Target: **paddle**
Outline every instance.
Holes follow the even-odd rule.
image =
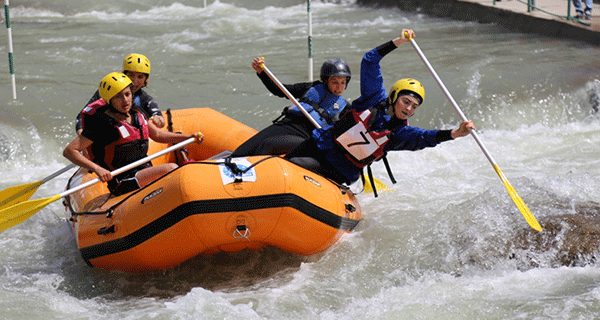
[[[2,209],[29,199],[42,184],[50,180],[75,167],[75,164],[71,163],[71,164],[59,170],[43,179],[39,181],[17,186],[7,188],[7,189],[0,191],[0,209]]]
[[[261,64],[261,68],[266,72],[269,77],[287,97],[291,101],[295,104],[308,120],[318,129],[322,128],[309,114],[297,100],[285,87],[265,65],[265,63]],[[374,183],[377,190],[381,190],[383,192],[388,192],[393,190],[380,181],[374,178]],[[364,187],[365,192],[369,193],[373,192],[373,188],[368,180],[366,180]]]
[[[309,114],[291,93],[285,87],[266,66],[263,62],[260,67],[266,72],[269,77],[278,87],[286,96],[289,100],[293,102],[310,122],[318,129],[322,128]]]
[[[49,204],[61,198],[81,190],[101,181],[99,177],[64,192],[50,197],[22,202],[0,210],[0,232],[23,222],[45,207]],[[126,171],[127,171],[147,162],[172,151],[183,147],[193,142],[197,138],[193,137],[184,141],[129,164],[111,172],[112,177]]]
[[[538,231],[542,231],[542,228],[524,202],[517,193],[490,154],[483,144],[474,130],[469,129],[473,137],[491,164],[505,186],[509,194],[514,202],[529,225],[534,229]],[[437,74],[417,44],[415,40],[409,37],[409,38],[410,42],[423,62],[426,66],[438,84],[441,89],[463,121],[467,121],[468,120],[455,101]],[[409,36],[406,33],[405,36]]]
[[[393,190],[383,183],[375,178],[373,178],[374,180],[374,184],[376,188],[377,192],[392,192]],[[364,187],[364,191],[367,193],[372,193],[374,192],[373,187],[370,182],[369,179],[365,179]]]

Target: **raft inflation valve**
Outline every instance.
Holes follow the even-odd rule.
[[[249,238],[251,236],[251,232],[250,231],[246,226],[247,225],[238,225],[234,231],[233,233],[233,237],[237,239]]]

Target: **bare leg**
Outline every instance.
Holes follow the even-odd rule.
[[[150,183],[155,180],[178,167],[175,163],[168,163],[144,169],[140,171],[136,174],[136,178],[141,189],[142,188]]]

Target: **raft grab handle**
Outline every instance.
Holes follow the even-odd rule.
[[[251,235],[250,229],[247,228],[246,225],[238,225],[234,231],[232,235],[234,238],[239,239],[246,239],[250,237]]]

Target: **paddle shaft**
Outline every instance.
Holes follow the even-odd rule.
[[[23,222],[40,210],[49,204],[58,200],[68,195],[101,181],[98,177],[83,184],[59,194],[57,194],[51,197],[38,199],[18,203],[6,208],[0,209],[0,232]],[[152,155],[139,160],[111,172],[113,176],[136,167],[160,156],[182,147],[193,142],[196,138],[192,137],[175,145],[167,148]]]
[[[542,228],[537,221],[524,202],[510,183],[502,171],[483,144],[476,133],[475,130],[469,129],[471,134],[491,164],[505,186],[511,198],[529,225],[534,229],[538,231],[542,231]],[[409,38],[411,44],[436,81],[463,121],[467,121],[468,120],[439,77],[413,38]]]
[[[155,153],[151,155],[136,161],[132,163],[117,169],[111,172],[111,174],[113,177],[119,174],[134,168],[145,163],[170,152],[183,147],[195,141],[196,137],[192,137],[188,139],[177,144]],[[101,181],[98,177],[85,183],[59,194],[60,198],[64,197]]]
[[[75,164],[71,164],[39,181],[32,183],[28,183],[24,185],[7,188],[7,189],[0,191],[0,198],[4,198],[0,202],[0,209],[7,207],[19,202],[25,201],[30,198],[37,189],[44,183],[50,180],[75,167]]]
[[[313,125],[318,129],[322,128],[321,127],[309,114],[297,100],[285,87],[271,72],[263,63],[261,66],[263,68],[264,72],[266,72],[269,77],[287,97],[289,100],[293,102]]]
[[[454,99],[425,56],[414,39],[410,38],[410,42],[423,62],[426,66],[431,74],[432,75],[443,92],[463,121],[468,121],[467,117],[464,114]],[[479,138],[475,130],[469,129],[471,134],[489,161],[493,165],[491,166],[496,166],[497,164]]]
[[[43,179],[42,178],[42,183],[44,183],[50,180],[73,168],[77,166],[76,164],[72,163],[59,170]]]

